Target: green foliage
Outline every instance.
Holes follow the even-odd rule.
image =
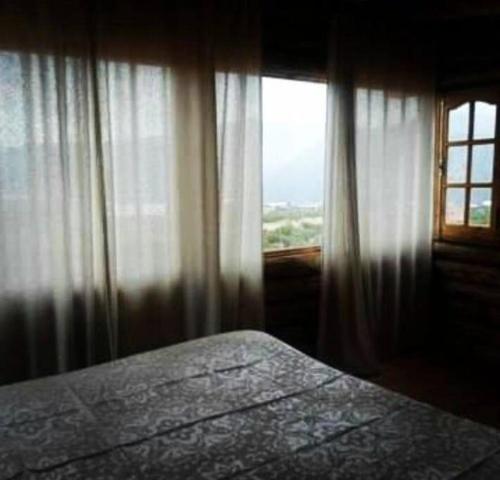
[[[322,228],[322,213],[319,207],[284,207],[269,211],[264,214],[264,250],[272,250],[295,247],[318,245],[321,243]]]
[[[491,217],[491,207],[483,206],[475,207],[471,208],[470,213],[469,224],[472,225],[485,226],[489,226]]]
[[[315,218],[322,217],[322,210],[318,207],[285,207],[281,208],[278,208],[265,213],[264,214],[264,224],[286,220],[301,220],[305,218]]]

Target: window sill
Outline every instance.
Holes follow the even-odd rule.
[[[467,245],[490,246],[498,246],[500,238],[498,232],[493,228],[471,227],[453,226],[442,227],[441,235],[440,233],[435,240],[445,242]]]
[[[281,281],[291,281],[294,279],[301,279],[313,277],[318,277],[321,271],[321,247],[317,246],[312,247],[292,248],[265,252],[264,257],[264,274],[267,281],[271,281],[278,279]]]
[[[434,260],[443,261],[458,261],[462,263],[468,263],[476,265],[493,266],[500,266],[500,253],[497,246],[466,242],[461,242],[441,240],[436,239],[433,243],[433,252]]]
[[[264,257],[265,261],[275,259],[290,257],[317,255],[319,256],[321,253],[321,246],[317,245],[318,246],[296,247],[277,250],[264,251]]]

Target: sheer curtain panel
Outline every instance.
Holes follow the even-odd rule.
[[[362,374],[370,374],[378,371],[380,359],[389,356],[422,340],[426,328],[432,224],[433,106],[433,84],[430,66],[419,44],[420,36],[410,31],[403,32],[395,25],[365,25],[341,17],[333,24],[329,66],[324,242],[323,249],[322,309],[319,340],[320,354],[327,360],[346,369]]]
[[[8,2],[0,11],[0,316],[0,383],[70,369],[226,329],[262,326],[261,291],[262,260],[260,239],[260,100],[258,22],[242,1],[240,9],[220,1],[141,2],[137,0],[96,2],[52,0]],[[229,38],[228,28],[234,38],[229,52],[220,41]],[[234,31],[233,22],[248,26],[246,30]],[[245,316],[248,305],[255,305],[250,316]]]
[[[221,319],[225,330],[240,328],[263,328],[263,285],[262,252],[262,141],[260,20],[255,1],[247,0],[236,2],[229,0],[220,0],[218,6],[225,14],[218,17],[216,61],[216,89],[220,206],[220,245],[222,301]]]

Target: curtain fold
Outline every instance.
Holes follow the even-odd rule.
[[[255,260],[262,257],[262,137],[260,20],[256,1],[246,0],[238,2],[219,0],[219,10],[225,11],[224,15],[218,17],[216,51],[216,88],[220,201],[220,247],[222,302],[221,320],[224,331],[239,328],[263,328],[264,317],[263,294],[263,272],[262,263]],[[236,29],[238,36],[232,35]]]
[[[322,310],[320,323],[319,352],[327,361],[360,374],[372,374],[378,371],[381,360],[422,341],[426,328],[426,304],[429,291],[432,220],[433,110],[433,85],[431,71],[416,37],[392,25],[364,25],[347,18],[338,18],[332,28],[328,84],[327,143],[325,179],[325,218],[323,254]]]
[[[245,8],[220,9],[224,4],[206,0],[183,2],[148,2],[144,9],[138,0],[74,3],[59,0],[19,1],[0,11],[0,130],[0,379],[1,383],[80,367],[126,354],[228,329],[262,327],[261,290],[262,257],[260,240],[260,63],[257,22]],[[220,40],[235,19],[252,33],[234,35],[231,52],[225,50]]]

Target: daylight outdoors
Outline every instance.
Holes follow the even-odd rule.
[[[321,241],[323,219],[322,214],[326,108],[326,84],[317,82],[309,82],[271,78],[263,78],[263,184],[264,188],[263,225],[264,251],[298,247],[320,245]]]
[[[448,185],[446,193],[446,211],[445,220],[448,225],[464,225],[467,217],[467,224],[472,227],[491,227],[492,192],[494,173],[496,114],[496,105],[478,101],[474,103],[472,130],[469,127],[471,102],[465,103],[451,110],[449,114],[448,137],[450,144],[448,148],[446,181]],[[472,146],[467,146],[462,143],[469,138],[471,132]],[[465,188],[468,181],[471,188]],[[469,197],[467,202],[467,193]]]

